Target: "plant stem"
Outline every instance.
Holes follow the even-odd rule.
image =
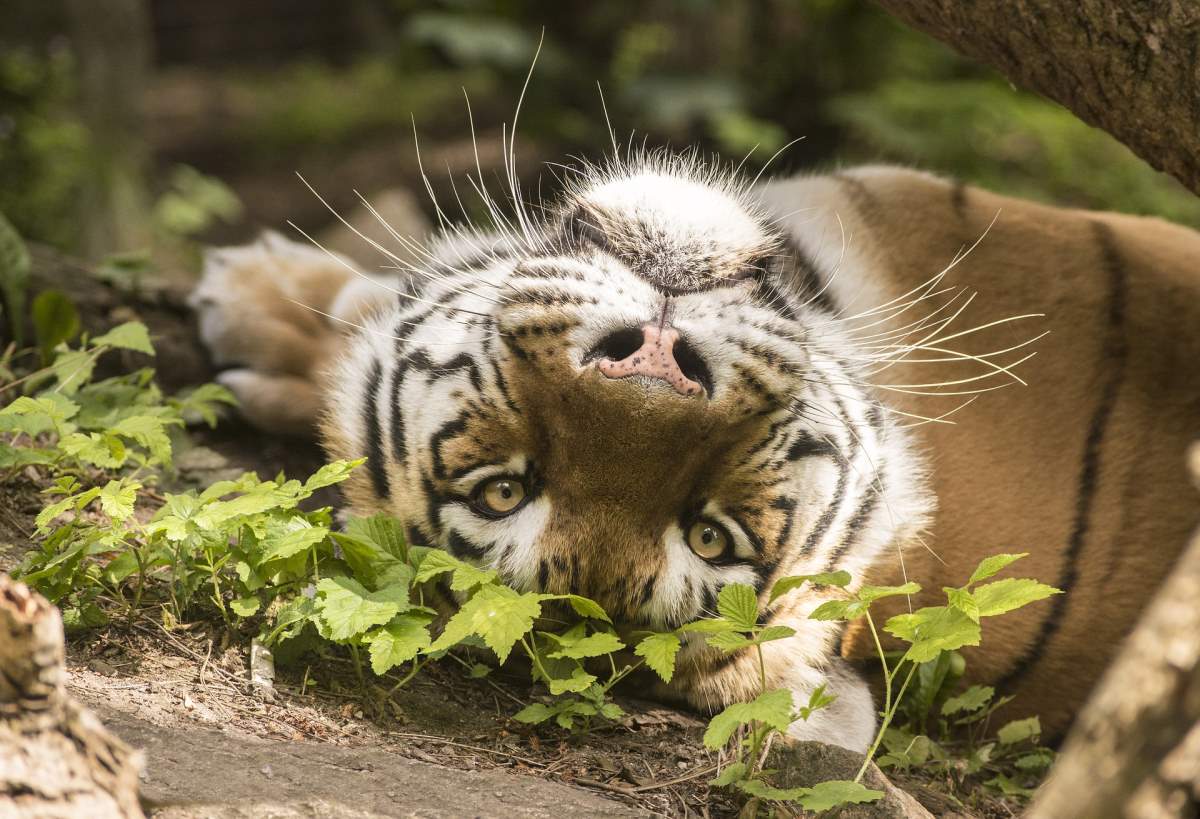
[[[869,749],[862,765],[854,779],[855,782],[860,782],[880,745],[883,737],[893,718],[905,691],[915,672],[917,665],[910,662],[910,668],[895,699],[895,704],[885,712],[883,720],[872,745]],[[890,681],[888,686],[890,691]]]

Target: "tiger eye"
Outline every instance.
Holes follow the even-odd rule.
[[[526,489],[520,481],[512,478],[501,478],[491,480],[485,483],[477,495],[477,503],[487,511],[497,515],[504,515],[515,511],[526,497]]]
[[[687,534],[687,542],[690,549],[697,555],[706,560],[715,560],[725,554],[730,544],[730,538],[723,527],[709,521],[701,520],[691,525]]]

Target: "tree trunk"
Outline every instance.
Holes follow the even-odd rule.
[[[1028,819],[1103,819],[1125,817],[1132,819],[1172,819],[1200,814],[1200,538],[1197,534],[1077,721],[1050,776],[1027,815]],[[1200,484],[1200,446],[1193,445],[1190,458],[1193,475]]]
[[[145,182],[148,160],[142,113],[153,42],[149,14],[144,0],[67,0],[66,7],[73,47],[78,60],[79,108],[94,145],[80,202],[82,256],[95,259],[116,251],[129,251],[147,247],[151,237],[150,204]]]
[[[1200,13],[1200,4],[1192,0],[963,0],[878,0],[879,4],[901,20],[981,62],[993,66],[1013,82],[1056,100],[1088,123],[1109,132],[1154,167],[1170,173],[1196,193],[1200,193]]]
[[[63,627],[59,611],[25,586],[0,573],[0,685],[0,816],[22,819],[122,819],[143,816],[138,799],[138,776],[142,766],[141,756],[110,735],[91,713],[69,698],[65,691]]]

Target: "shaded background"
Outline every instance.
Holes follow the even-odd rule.
[[[1015,89],[996,74],[903,27],[866,0],[695,0],[552,4],[521,0],[6,0],[0,27],[0,209],[26,238],[60,247],[117,272],[166,258],[181,267],[195,265],[194,241],[242,241],[263,227],[320,229],[329,217],[293,174],[300,170],[336,207],[352,207],[355,188],[369,197],[394,186],[422,190],[412,133],[416,123],[424,166],[440,199],[459,214],[449,176],[462,180],[475,163],[464,93],[469,97],[485,178],[496,181],[501,173],[500,128],[509,121],[543,28],[546,36],[517,130],[517,169],[526,190],[550,194],[557,183],[550,162],[570,162],[570,155],[597,157],[611,148],[596,83],[601,84],[618,137],[656,145],[697,145],[736,161],[756,147],[745,166],[753,174],[786,142],[803,136],[771,166],[774,174],[878,160],[916,165],[1002,191],[1068,204],[1158,215],[1200,226],[1200,200],[1055,104]]]

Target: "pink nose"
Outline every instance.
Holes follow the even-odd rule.
[[[600,360],[596,366],[604,376],[615,379],[638,375],[643,375],[667,381],[680,395],[696,395],[702,392],[701,385],[684,375],[674,355],[674,347],[679,337],[678,331],[671,328],[661,329],[653,324],[642,327],[643,337],[642,346],[624,359],[617,361],[607,358]]]

